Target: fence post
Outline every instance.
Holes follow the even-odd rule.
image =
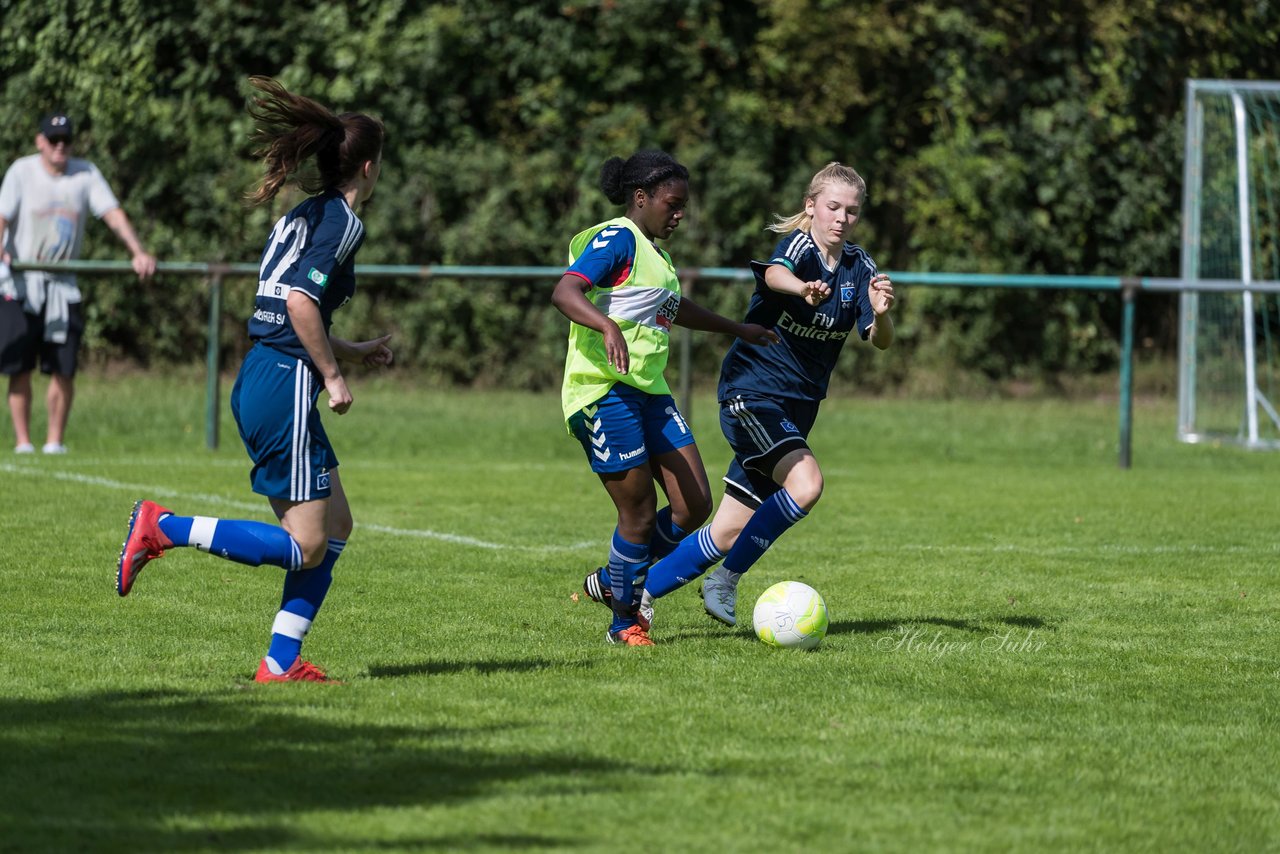
[[[1121,281],[1121,293],[1123,302],[1122,325],[1122,349],[1120,371],[1120,415],[1119,468],[1127,470],[1131,468],[1132,404],[1134,331],[1135,304],[1136,295],[1141,283],[1139,279],[1126,278]]]
[[[219,336],[221,309],[222,271],[215,271],[210,279],[206,363],[207,378],[206,389],[206,444],[209,449],[216,450],[219,445],[220,367],[219,363],[220,343]]]

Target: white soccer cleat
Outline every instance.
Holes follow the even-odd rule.
[[[714,619],[730,626],[736,626],[736,616],[735,612],[737,587],[741,574],[719,567],[706,577],[702,585],[705,612]]]

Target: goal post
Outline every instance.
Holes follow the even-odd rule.
[[[1280,82],[1191,80],[1187,81],[1181,274],[1185,289],[1181,295],[1179,339],[1179,438],[1184,442],[1226,441],[1258,449],[1280,449],[1280,417],[1275,408],[1280,399],[1280,200]]]

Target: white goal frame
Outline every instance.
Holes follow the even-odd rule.
[[[1256,315],[1253,294],[1260,284],[1269,292],[1273,282],[1255,283],[1250,185],[1250,130],[1246,115],[1245,96],[1257,93],[1273,93],[1280,97],[1280,82],[1217,80],[1188,80],[1186,94],[1186,135],[1184,168],[1181,276],[1184,286],[1180,302],[1179,347],[1179,402],[1178,439],[1191,443],[1210,441],[1237,443],[1252,449],[1280,449],[1280,441],[1261,436],[1260,413],[1280,432],[1280,414],[1258,385],[1257,368]],[[1241,301],[1241,345],[1244,361],[1241,422],[1235,434],[1205,429],[1199,422],[1197,408],[1197,332],[1200,319],[1201,290],[1223,291],[1220,281],[1215,288],[1199,287],[1202,281],[1200,257],[1204,174],[1204,97],[1229,98],[1234,119],[1236,179],[1240,280],[1235,288]]]

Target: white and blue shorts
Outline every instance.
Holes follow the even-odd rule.
[[[296,502],[326,499],[331,494],[330,474],[339,464],[322,425],[316,403],[323,384],[309,363],[260,343],[251,349],[241,367],[231,395],[232,410],[246,449],[254,464],[250,477],[253,491],[271,498]]]
[[[653,395],[620,382],[614,384],[604,396],[576,413],[569,420],[569,426],[574,436],[581,442],[593,472],[606,473],[625,471],[648,463],[651,456],[660,455],[694,443],[692,432],[670,395]]]

